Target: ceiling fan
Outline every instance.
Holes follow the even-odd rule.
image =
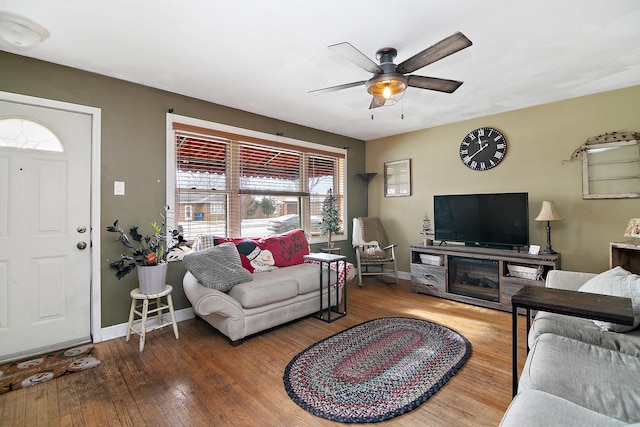
[[[393,48],[381,48],[375,54],[381,65],[377,64],[349,43],[345,42],[332,45],[328,48],[374,75],[371,79],[329,87],[312,91],[309,93],[323,93],[336,91],[362,85],[366,86],[367,90],[373,97],[369,109],[395,104],[401,98],[407,86],[449,93],[453,93],[463,82],[459,81],[415,75],[406,75],[472,45],[471,41],[461,32],[457,32],[397,65],[392,62],[397,55],[397,50]]]

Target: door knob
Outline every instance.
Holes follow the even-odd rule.
[[[81,241],[77,243],[77,248],[81,250],[83,250],[87,247],[87,243],[83,241]]]

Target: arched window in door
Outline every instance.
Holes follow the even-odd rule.
[[[64,152],[64,145],[52,130],[40,123],[28,119],[12,117],[10,118],[0,118],[0,148],[11,148],[35,150],[54,152]]]

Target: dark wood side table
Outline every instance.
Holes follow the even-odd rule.
[[[320,307],[318,312],[314,317],[329,323],[346,316],[347,312],[346,266],[346,256],[329,254],[330,253],[311,253],[303,257],[306,260],[318,262],[320,267]],[[335,298],[335,307],[331,307],[331,264],[336,263],[336,274],[337,276]],[[323,286],[323,273],[326,266],[326,281],[327,309],[323,309],[323,301],[324,297]],[[342,284],[340,278],[340,263],[342,263],[342,268],[344,272]],[[341,305],[339,296],[341,291],[343,292]],[[338,314],[332,318],[331,312]],[[324,315],[325,310],[327,314],[326,319]],[[342,311],[339,309],[342,304]]]
[[[620,266],[629,271],[635,274],[640,274],[640,245],[637,245],[629,243],[614,243],[610,243],[610,268],[614,268],[616,266]]]
[[[513,396],[516,395],[518,383],[518,330],[517,326],[518,314],[518,308],[526,309],[527,352],[528,350],[528,336],[531,325],[531,310],[538,310],[566,315],[627,325],[633,325],[634,317],[630,298],[612,296],[575,291],[542,287],[526,286],[511,297],[512,310],[513,388]]]

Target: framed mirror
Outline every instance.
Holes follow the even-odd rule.
[[[385,197],[411,196],[410,160],[406,159],[384,163],[384,192]]]

